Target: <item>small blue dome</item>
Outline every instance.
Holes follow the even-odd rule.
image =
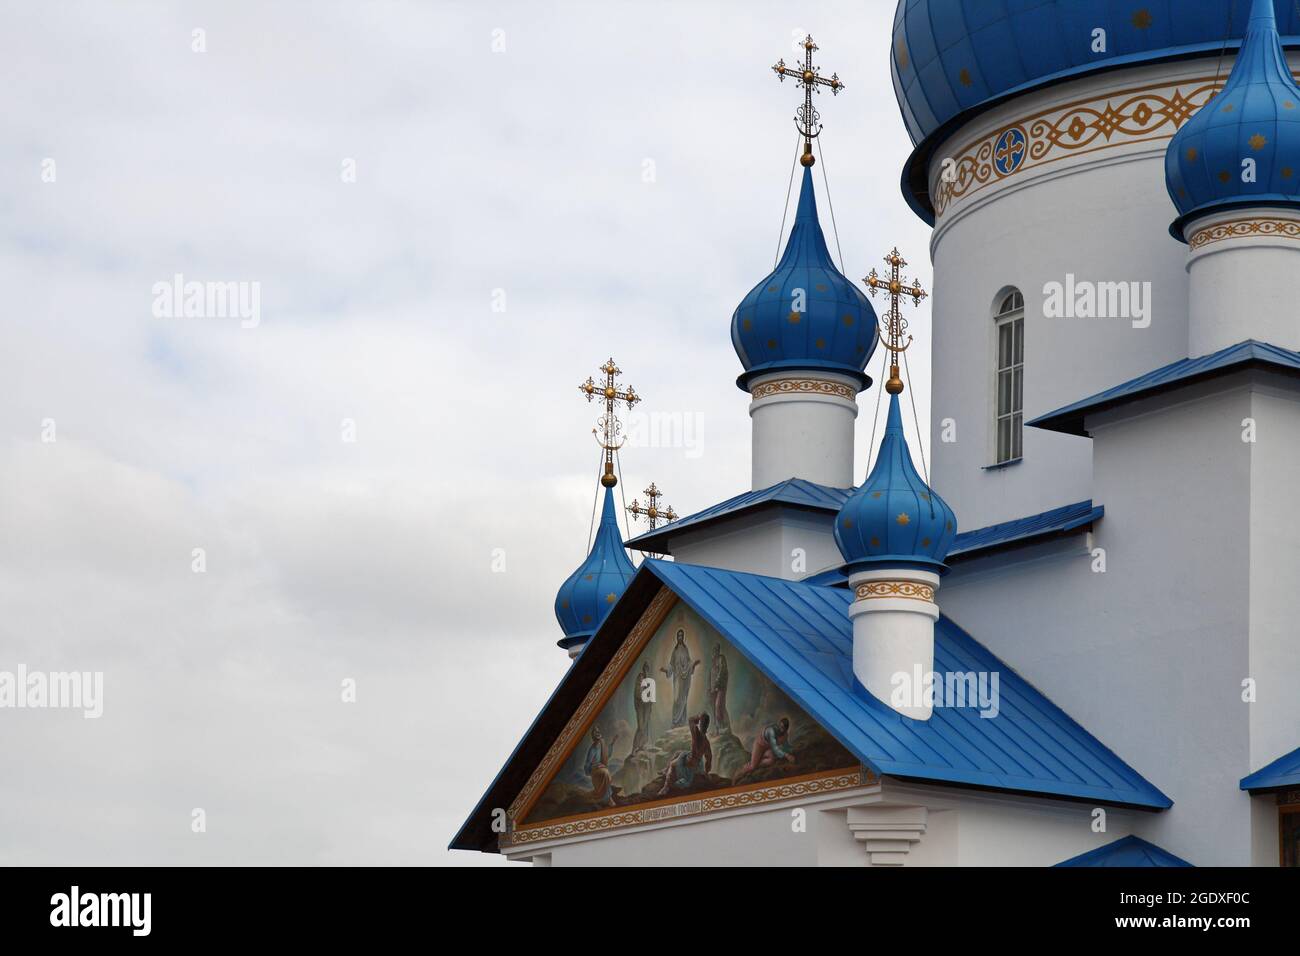
[[[931,571],[945,571],[944,561],[956,534],[956,518],[951,508],[927,486],[915,469],[903,431],[897,394],[890,396],[887,424],[875,465],[864,483],[850,495],[841,508],[834,524],[835,541],[850,570],[861,570],[879,567],[918,566]]]
[[[1166,179],[1168,191],[1180,214],[1170,229],[1175,238],[1184,239],[1183,229],[1190,220],[1222,209],[1245,205],[1300,206],[1300,91],[1291,75],[1278,33],[1272,0],[1254,0],[1244,42],[1224,88],[1185,123],[1171,141],[1166,153]],[[1243,181],[1246,159],[1253,159],[1253,181]]]
[[[559,588],[555,603],[555,614],[565,636],[557,644],[566,649],[584,643],[592,637],[613,605],[623,593],[635,573],[635,568],[627,556],[617,523],[613,487],[606,487],[601,520],[590,554]]]
[[[736,382],[743,391],[755,376],[785,369],[836,372],[856,379],[864,389],[871,381],[863,372],[879,340],[876,315],[865,295],[833,265],[818,219],[810,166],[804,168],[797,215],[783,254],[775,270],[750,291],[733,313],[731,328],[732,343],[745,371]]]

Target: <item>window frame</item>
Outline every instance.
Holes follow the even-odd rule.
[[[1024,296],[1017,287],[1009,287],[995,298],[996,307],[993,317],[993,361],[991,445],[993,468],[1020,462],[1023,457],[1024,321],[1025,315]]]

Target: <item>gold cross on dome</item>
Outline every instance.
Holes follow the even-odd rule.
[[[819,87],[826,86],[835,96],[845,86],[834,73],[828,78],[821,76],[813,63],[813,53],[819,49],[809,34],[802,43],[805,53],[805,61],[802,69],[787,67],[782,57],[772,68],[782,83],[787,76],[796,79],[796,85],[804,90],[804,103],[799,109],[795,120],[797,128],[805,140],[804,151],[800,161],[803,166],[810,167],[815,161],[812,151],[812,140],[821,133],[820,115],[812,105],[812,93],[820,91]]]
[[[658,501],[663,496],[653,481],[643,492],[648,497],[648,504],[643,508],[636,499],[626,509],[638,519],[645,517],[649,524],[650,530],[655,530],[660,520],[668,523],[677,520],[678,516],[670,505],[665,509],[659,508]]]
[[[623,443],[619,438],[622,426],[613,411],[616,401],[625,401],[629,410],[641,399],[629,385],[620,391],[614,382],[621,372],[611,357],[599,370],[604,375],[605,381],[603,385],[599,384],[590,377],[578,387],[590,402],[599,397],[605,402],[605,414],[599,419],[593,432],[598,442],[605,450],[604,472],[600,482],[606,487],[612,487],[617,484],[613,463],[613,454]]]
[[[908,326],[899,309],[899,299],[906,297],[912,298],[916,307],[929,294],[921,287],[918,280],[912,280],[910,284],[900,278],[901,270],[907,263],[895,248],[883,259],[890,268],[888,277],[880,277],[874,268],[864,280],[873,299],[878,290],[889,296],[889,310],[879,319],[884,343],[891,355],[890,377],[886,383],[886,389],[891,395],[903,392],[903,383],[899,375],[898,356],[907,350],[912,340],[909,334],[903,342]]]

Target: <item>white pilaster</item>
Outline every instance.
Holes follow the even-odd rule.
[[[845,488],[853,487],[854,423],[858,413],[856,399],[859,383],[847,376],[820,372],[786,371],[758,377],[750,383],[752,431],[752,484],[756,491],[790,478],[800,478],[830,487]]]
[[[1189,357],[1199,357],[1250,338],[1291,349],[1300,349],[1300,304],[1296,297],[1295,276],[1300,273],[1300,210],[1243,208],[1198,218],[1184,228],[1189,247],[1187,269],[1189,276]]]
[[[932,673],[934,668],[934,625],[940,614],[934,599],[940,577],[933,572],[911,569],[885,569],[859,572],[850,575],[849,584],[856,597],[849,609],[854,635],[852,666],[857,681],[878,699],[906,717],[928,721],[932,713],[932,705],[915,681]],[[907,680],[906,702],[894,703],[894,676],[904,674]]]

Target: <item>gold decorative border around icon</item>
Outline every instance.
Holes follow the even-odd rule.
[[[650,638],[677,602],[677,596],[666,586],[662,586],[596,681],[508,809],[507,815],[511,822],[522,818],[540,793],[541,786],[549,780],[575,741],[615,689],[643,644]]]
[[[751,393],[754,401],[780,394],[812,394],[829,395],[851,401],[855,401],[856,393],[851,387],[840,383],[816,379],[781,379],[762,383],[755,387]]]
[[[1005,124],[938,159],[938,172],[930,194],[936,216],[942,216],[954,203],[991,185],[1070,157],[1150,141],[1168,139],[1221,89],[1225,78],[1208,76],[1172,83],[1166,82],[1129,88],[1052,107]],[[1025,134],[1025,154],[1012,171],[998,171],[994,161],[997,142],[1009,130],[1018,128]]]
[[[709,794],[698,799],[674,802],[627,810],[610,811],[600,815],[515,829],[510,834],[502,836],[501,846],[509,847],[648,824],[724,810],[741,808],[790,799],[836,792],[866,785],[876,781],[876,776],[864,767],[785,781],[769,786]]]
[[[1188,242],[1190,249],[1194,250],[1213,243],[1234,238],[1273,237],[1295,240],[1300,240],[1300,221],[1288,219],[1266,218],[1248,218],[1219,223],[1199,229],[1193,233]]]
[[[918,582],[896,581],[871,581],[858,584],[855,590],[855,600],[862,600],[888,598],[898,598],[932,602],[934,598],[934,588],[930,585]]]

